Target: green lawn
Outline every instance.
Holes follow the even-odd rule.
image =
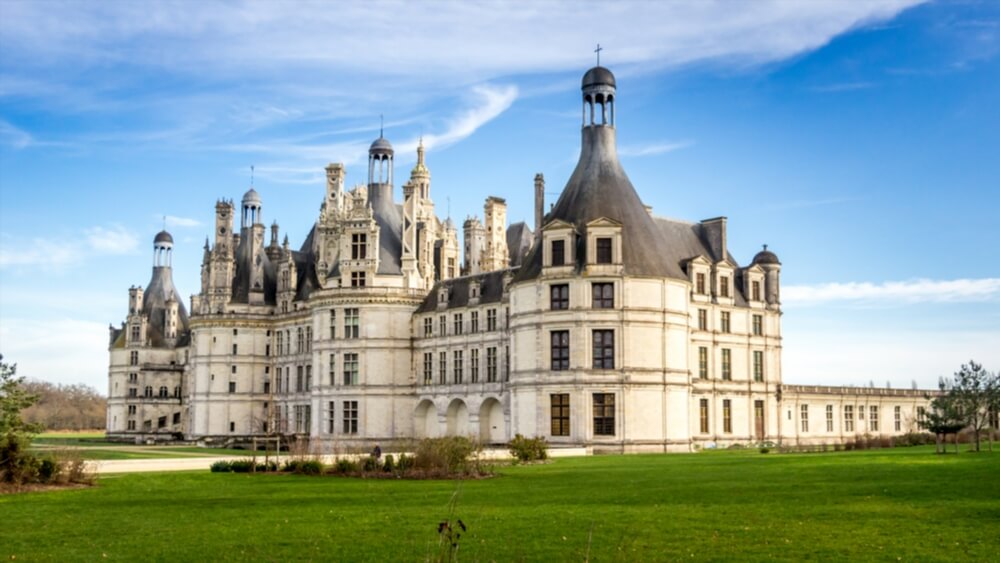
[[[929,561],[960,560],[996,561],[1000,550],[1000,452],[936,456],[927,447],[891,450],[818,454],[760,454],[750,451],[678,455],[608,456],[554,460],[551,464],[504,468],[497,478],[467,482],[367,480],[279,475],[188,473],[132,474],[102,478],[95,489],[0,496],[0,558],[35,559],[204,560],[423,560],[437,553],[437,524],[449,516],[449,501],[456,497],[454,512],[469,528],[459,543],[461,560],[582,560],[588,553],[593,561],[744,559]]]
[[[152,459],[163,458],[192,457],[241,456],[249,454],[246,450],[164,445],[149,446],[123,442],[115,442],[107,441],[103,432],[78,433],[68,432],[64,433],[46,432],[35,437],[32,441],[32,448],[41,452],[70,450],[76,455],[88,460]]]

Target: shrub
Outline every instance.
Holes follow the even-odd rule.
[[[232,472],[232,466],[230,461],[224,460],[220,460],[211,464],[210,471],[214,473],[225,473]]]
[[[509,442],[508,447],[511,454],[516,460],[523,462],[538,461],[547,459],[547,450],[548,446],[544,437],[527,438],[517,433],[514,438]]]
[[[767,454],[770,452],[770,448],[768,447],[761,447],[759,451],[760,451],[761,454]]]
[[[386,454],[383,466],[383,471],[388,472],[393,472],[395,468],[394,458],[392,454]]]
[[[459,436],[423,439],[417,445],[413,467],[434,472],[439,472],[451,475],[465,473],[469,469],[468,460],[474,449],[473,444],[468,438]]]
[[[336,461],[335,468],[335,472],[343,474],[348,474],[357,472],[359,468],[357,462],[350,459],[342,458]]]
[[[312,475],[318,475],[322,473],[324,466],[319,460],[312,460],[299,459],[295,460],[290,460],[285,463],[282,469],[282,471],[299,474]]]
[[[397,466],[400,473],[403,473],[412,468],[413,464],[413,459],[404,453],[400,455]]]
[[[42,483],[47,483],[51,482],[57,478],[60,471],[60,466],[57,460],[50,457],[45,457],[40,460],[38,468],[38,480]]]
[[[256,469],[255,462],[251,459],[241,459],[230,462],[230,471],[236,473],[247,473],[251,472]]]

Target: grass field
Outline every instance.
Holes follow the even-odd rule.
[[[449,517],[449,504],[455,498],[453,516],[462,519],[469,529],[459,540],[459,557],[465,560],[580,560],[749,559],[891,560],[895,561],[996,560],[1000,551],[1000,452],[937,456],[926,447],[822,454],[760,454],[753,451],[711,452],[689,455],[614,456],[558,459],[549,464],[503,468],[497,478],[467,482],[370,480],[284,475],[211,474],[207,472],[108,476],[92,489],[0,496],[0,558],[41,559],[198,560],[421,560],[438,555],[438,522]]]
[[[39,452],[72,450],[73,454],[87,460],[154,459],[185,457],[241,456],[247,454],[246,450],[164,445],[149,446],[107,441],[103,432],[46,432],[35,437],[32,442],[32,448]]]

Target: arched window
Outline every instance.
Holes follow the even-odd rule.
[[[165,386],[161,386],[159,389],[159,397],[162,398],[166,398],[169,396],[168,393],[168,388]]]
[[[181,394],[181,387],[179,386],[175,386],[173,396],[176,398],[180,398]]]
[[[153,388],[150,386],[146,386],[144,390],[144,396],[147,397],[152,397],[153,395]]]

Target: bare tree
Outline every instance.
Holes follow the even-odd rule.
[[[969,364],[963,364],[959,371],[955,373],[954,383],[950,391],[961,419],[973,432],[975,439],[975,450],[980,452],[981,436],[982,432],[988,428],[992,393],[992,389],[996,384],[996,376],[984,369],[982,365],[970,360]]]

